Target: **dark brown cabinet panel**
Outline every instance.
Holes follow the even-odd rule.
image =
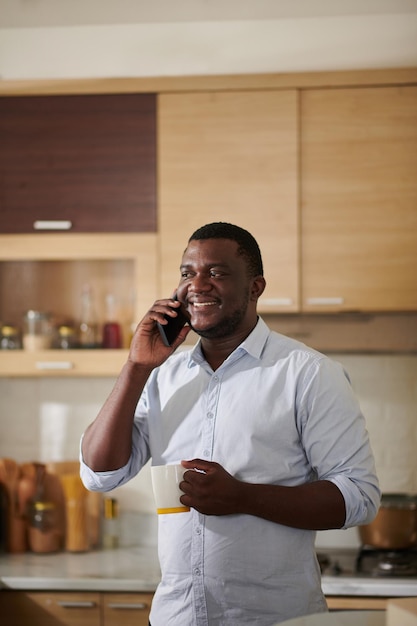
[[[156,96],[152,94],[105,94],[97,95],[7,97],[0,98],[0,233],[31,233],[37,230],[69,230],[75,232],[156,232]]]

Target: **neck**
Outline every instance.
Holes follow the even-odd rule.
[[[201,345],[204,356],[206,360],[214,371],[218,369],[228,357],[246,338],[252,331],[256,325],[257,321],[256,319],[255,322],[251,328],[241,332],[236,333],[232,336],[218,339],[201,338]]]

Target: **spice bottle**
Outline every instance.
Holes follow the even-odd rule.
[[[103,336],[102,347],[105,349],[118,349],[122,347],[122,332],[120,324],[116,320],[116,305],[114,296],[111,294],[106,295],[106,321],[103,327]]]
[[[21,339],[19,331],[16,327],[9,325],[4,325],[1,330],[0,339],[0,349],[8,350],[21,349],[22,347]]]
[[[58,329],[57,337],[56,342],[56,347],[59,349],[73,349],[77,348],[77,342],[75,330],[72,326],[68,325],[61,325]]]
[[[102,530],[103,528],[102,541],[102,545],[103,549],[113,549],[119,547],[119,537],[120,533],[119,524],[119,513],[117,500],[113,498],[105,498],[103,503],[104,507],[104,516]]]

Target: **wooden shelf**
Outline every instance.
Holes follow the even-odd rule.
[[[5,350],[0,352],[0,377],[93,377],[117,377],[128,355],[128,350],[98,350],[48,350],[36,352],[29,352],[22,350]]]

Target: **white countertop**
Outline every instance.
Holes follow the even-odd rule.
[[[78,553],[35,554],[31,553],[0,555],[0,588],[19,590],[112,591],[129,592],[154,591],[160,579],[160,573],[156,547],[140,546]]]
[[[112,550],[102,550],[80,553],[35,554],[31,553],[0,555],[0,587],[18,590],[112,591],[127,592],[154,591],[160,579],[160,572],[156,546],[144,546],[124,547]],[[357,596],[398,597],[417,596],[417,578],[393,578],[323,575],[322,580],[323,593],[327,596]]]
[[[395,597],[402,597],[417,596],[417,578],[389,578],[379,577],[341,576],[329,576],[323,575],[322,580],[322,587],[323,591],[326,596],[362,596]]]

